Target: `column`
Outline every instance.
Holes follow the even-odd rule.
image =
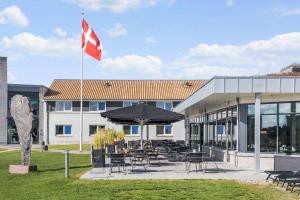
[[[5,57],[0,57],[0,143],[8,144],[7,143],[7,123],[8,97],[7,75],[7,58]]]
[[[261,116],[260,112],[261,102],[261,94],[257,93],[256,95],[255,93],[255,167],[256,173],[259,173],[260,171],[260,132],[261,128],[260,126]]]

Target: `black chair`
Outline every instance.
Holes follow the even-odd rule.
[[[111,154],[110,155],[110,175],[113,171],[113,167],[118,167],[118,171],[120,174],[121,170],[120,172],[120,167],[124,168],[123,169],[123,171],[126,175],[126,169],[125,164],[126,166],[125,159],[125,154],[121,153],[113,153]]]
[[[135,149],[137,150],[131,150],[130,153],[130,159],[132,171],[133,171],[135,167],[139,166],[143,166],[144,170],[145,171],[146,171],[149,165],[149,162],[148,157],[145,151],[143,150],[139,150]]]
[[[190,171],[191,164],[195,164],[196,169],[196,173],[198,171],[197,166],[199,166],[199,171],[201,167],[202,170],[205,170],[202,168],[203,158],[202,160],[203,153],[199,152],[195,153],[193,152],[191,152],[187,154],[186,161],[186,167],[188,174]]]

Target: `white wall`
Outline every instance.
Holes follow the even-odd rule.
[[[79,143],[80,136],[79,138],[80,123],[79,112],[49,112],[48,127],[49,140],[49,144],[70,144]],[[83,112],[83,143],[92,143],[92,136],[89,136],[89,125],[105,125],[106,128],[114,128],[118,130],[123,130],[123,125],[117,125],[113,123],[109,122],[104,118],[101,117],[99,112]],[[173,124],[172,131],[173,135],[163,136],[156,136],[156,126],[149,126],[149,139],[154,140],[161,140],[165,139],[178,140],[185,140],[184,120]],[[56,125],[72,125],[72,136],[55,136],[55,129]],[[133,140],[139,140],[141,135],[130,136],[126,135],[125,139],[126,141]],[[146,139],[146,125],[144,129],[143,139]]]

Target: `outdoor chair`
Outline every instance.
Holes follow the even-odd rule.
[[[190,152],[190,153],[187,154],[186,167],[187,173],[191,172],[190,171],[191,164],[195,164],[196,169],[196,173],[198,171],[197,166],[199,166],[199,170],[202,169],[204,173],[204,170],[202,166],[203,163],[202,154],[201,152],[195,153]]]
[[[267,181],[271,179],[273,182],[273,184],[276,178],[276,176],[277,176],[283,173],[285,173],[288,171],[284,171],[270,170],[265,170],[267,171],[263,171],[267,174],[266,181]]]
[[[148,157],[145,151],[143,150],[135,150],[131,152],[131,156],[130,159],[132,171],[133,171],[135,167],[139,166],[143,166],[144,170],[145,171],[146,171],[149,165],[149,162]]]
[[[160,161],[158,157],[159,153],[157,152],[159,151],[153,148],[150,149],[147,149],[146,152],[148,158],[149,166],[151,163],[151,161],[157,161],[160,166]]]
[[[120,169],[122,166],[123,170],[123,171],[126,175],[126,168],[125,164],[126,166],[125,159],[125,154],[121,153],[114,153],[110,154],[110,173],[109,173],[110,175],[113,171],[113,167],[118,167],[118,171],[119,173],[121,172]]]

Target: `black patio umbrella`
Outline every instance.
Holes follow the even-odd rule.
[[[107,118],[112,122],[120,124],[124,124],[135,125],[137,124],[141,126],[141,146],[142,148],[143,134],[143,126],[146,125],[164,125],[179,121],[183,119],[184,119],[184,115],[180,114],[153,106],[145,104],[137,104],[139,105],[135,105],[128,107],[126,107],[109,111],[101,113],[101,116]]]

